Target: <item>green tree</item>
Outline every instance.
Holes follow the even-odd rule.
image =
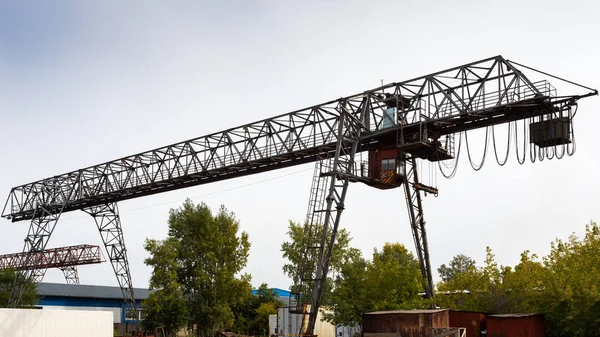
[[[367,267],[367,278],[368,296],[372,302],[370,310],[383,310],[406,309],[424,305],[421,297],[417,294],[424,291],[425,281],[422,276],[418,260],[408,250],[405,246],[399,243],[386,243],[380,251],[374,250],[372,263]]]
[[[441,278],[444,282],[448,282],[453,277],[457,274],[461,272],[468,271],[471,267],[475,267],[476,265],[475,261],[471,258],[462,254],[454,256],[447,266],[443,263],[437,270]]]
[[[334,289],[331,295],[331,310],[323,313],[324,319],[335,325],[358,327],[362,326],[362,314],[369,311],[370,307],[369,293],[367,286],[367,270],[370,266],[370,262],[359,255],[350,261],[348,261],[340,267],[340,271],[336,276],[334,283]]]
[[[598,264],[598,256],[600,256],[600,229],[594,221],[586,226],[584,239],[580,239],[574,234],[566,241],[556,239],[551,245],[551,251],[548,256],[543,259],[546,272],[542,285],[543,293],[541,308],[547,319],[547,336],[554,337],[571,336],[575,337],[586,336],[600,336],[600,268]]]
[[[437,286],[441,293],[436,297],[437,305],[458,309],[499,313],[516,313],[529,312],[544,313],[546,320],[546,334],[550,337],[567,337],[600,336],[600,269],[597,262],[600,255],[600,229],[595,222],[586,225],[585,236],[581,239],[572,234],[566,241],[558,239],[551,243],[551,252],[540,261],[535,254],[525,251],[521,254],[520,262],[514,268],[498,266],[489,246],[487,250],[485,266],[481,268],[472,267],[465,271],[460,272],[446,282],[442,282]]]
[[[239,222],[223,205],[214,216],[206,204],[195,205],[188,198],[179,209],[171,209],[168,220],[169,228],[167,239],[161,242],[148,242],[146,246],[151,256],[147,262],[156,267],[152,275],[156,277],[155,284],[160,288],[174,287],[175,298],[162,298],[157,295],[156,303],[160,304],[167,303],[172,304],[175,311],[179,313],[180,294],[185,300],[185,306],[188,317],[188,327],[195,332],[195,336],[210,336],[214,329],[223,329],[233,325],[234,314],[231,308],[243,302],[250,294],[250,276],[246,274],[237,276],[246,265],[250,246],[247,233],[239,233]],[[168,285],[175,274],[176,278],[175,285]],[[165,317],[155,319],[165,321]]]
[[[312,290],[307,287],[304,289],[295,289],[295,285],[299,284],[301,268],[307,260],[315,263],[306,267],[313,272],[316,268],[316,260],[303,256],[304,248],[307,244],[312,247],[319,246],[323,230],[323,225],[315,225],[312,231],[312,235],[308,235],[307,226],[290,221],[287,234],[290,241],[285,241],[281,246],[282,255],[288,262],[283,265],[283,272],[293,280],[292,291],[299,291],[304,294],[310,293]],[[331,305],[330,296],[332,288],[333,278],[340,270],[341,266],[345,263],[360,255],[360,250],[350,247],[351,238],[349,232],[345,229],[340,229],[336,235],[336,241],[332,253],[328,279],[323,290],[322,303],[323,306]],[[328,234],[331,235],[331,229]]]
[[[31,279],[25,280],[23,274],[12,269],[4,269],[0,271],[0,307],[7,308],[11,298],[11,292],[16,282],[25,282],[23,292],[19,304],[20,307],[28,307],[36,305],[38,301],[37,291],[35,282]]]
[[[235,316],[235,321],[233,329],[239,333],[258,336],[266,336],[269,330],[268,321],[268,316],[277,313],[276,308],[285,305],[279,299],[277,293],[264,282],[257,290],[255,294],[246,298],[244,301],[233,309]]]
[[[426,307],[426,303],[418,294],[424,290],[425,283],[421,275],[418,261],[404,246],[398,243],[386,243],[381,250],[374,249],[372,261],[367,261],[359,256],[345,262],[341,267],[340,273],[335,280],[335,285],[332,293],[333,311],[324,315],[325,319],[333,324],[338,324],[355,327],[361,330],[362,316],[365,312],[381,310],[409,309]]]
[[[495,260],[495,256],[490,247],[486,247],[486,259],[483,267],[478,268],[474,265],[470,266],[465,270],[457,273],[451,277],[448,281],[439,283],[437,287],[440,293],[436,298],[436,305],[444,307],[449,307],[455,309],[477,311],[503,313],[507,311],[509,305],[505,287],[503,285],[503,279],[506,274],[510,272],[510,268],[499,266]]]
[[[178,279],[178,253],[180,250],[178,241],[172,238],[161,241],[147,239],[144,248],[150,253],[150,257],[145,260],[145,264],[153,267],[153,271],[150,280],[150,289],[154,291],[150,295],[142,304],[146,311],[147,315],[143,322],[146,329],[151,329],[158,326],[163,326],[169,335],[175,335],[175,333],[185,326],[189,319],[189,315],[184,294],[184,290]]]

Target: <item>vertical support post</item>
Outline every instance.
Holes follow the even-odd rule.
[[[79,284],[78,270],[77,270],[76,266],[69,266],[65,267],[61,267],[59,268],[63,273],[65,277],[67,284]]]
[[[405,157],[407,168],[406,180],[404,184],[405,194],[413,236],[421,270],[423,279],[426,280],[425,292],[427,298],[433,298],[433,285],[427,238],[420,191],[414,185],[419,183],[416,161],[415,157]]]
[[[115,274],[126,304],[124,310],[126,310],[128,304],[134,312],[136,323],[139,318],[135,300],[134,292],[123,234],[118,208],[116,203],[110,203],[102,205],[94,206],[82,210],[89,214],[94,218]]]
[[[18,274],[11,292],[11,296],[8,307],[17,307],[20,303],[25,284],[30,278],[35,282],[40,282],[45,275],[46,269],[40,269],[34,268],[39,262],[33,260],[37,253],[42,252],[45,248],[62,212],[64,205],[55,210],[39,205],[34,212],[34,216],[31,221],[27,236],[26,235],[23,252],[28,253],[24,265],[33,265],[33,268],[29,270],[24,270]]]
[[[354,165],[354,159],[360,140],[361,133],[365,127],[360,123],[363,119],[362,115],[358,120],[353,119],[346,109],[346,104],[344,100],[338,108],[340,112],[336,149],[331,171],[327,173],[330,177],[330,185],[326,200],[326,208],[318,258],[311,298],[311,304],[305,334],[312,335],[320,306],[322,293],[327,279],[333,249],[342,213],[344,209],[344,203],[350,176],[353,175]],[[363,109],[364,114],[366,110],[366,105]]]

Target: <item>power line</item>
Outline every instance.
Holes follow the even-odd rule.
[[[286,174],[259,181],[238,186],[209,193],[207,193],[191,197],[188,199],[194,199],[208,196],[230,191],[247,187],[274,180],[282,178],[307,171],[309,170],[313,170],[313,168],[309,168],[305,169],[296,171]],[[149,205],[126,209],[121,209],[121,213],[130,211],[134,211],[171,204],[184,202],[182,200],[178,200],[176,201],[171,201],[157,204],[153,204]],[[81,215],[82,216],[77,216],[65,218],[66,220],[71,219],[86,218],[89,216]]]

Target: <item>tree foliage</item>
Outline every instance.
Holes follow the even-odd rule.
[[[19,304],[20,307],[28,307],[36,305],[38,301],[37,291],[35,282],[31,279],[27,279],[19,272],[12,269],[4,269],[0,271],[0,307],[4,308],[8,307],[11,297],[12,290],[15,284],[19,282],[25,282],[23,292]]]
[[[153,271],[150,281],[150,289],[154,290],[144,302],[143,304],[147,312],[147,316],[143,322],[145,327],[149,329],[158,326],[163,326],[168,334],[173,334],[186,325],[189,319],[189,315],[183,288],[178,279],[178,252],[180,251],[179,242],[172,237],[163,241],[150,240],[146,240],[144,248],[150,253],[150,257],[145,260],[145,263],[153,267]]]
[[[268,316],[277,313],[277,307],[285,305],[279,299],[276,292],[264,282],[257,290],[255,294],[246,298],[240,305],[236,306],[233,310],[235,314],[235,322],[233,328],[237,333],[255,336],[267,336],[269,329]]]
[[[324,315],[325,319],[333,324],[356,327],[360,329],[362,322],[362,316],[365,312],[381,310],[408,309],[425,307],[425,303],[419,295],[424,289],[424,281],[421,275],[418,260],[402,245],[398,243],[386,243],[381,250],[374,249],[371,262],[359,256],[347,261],[341,266],[340,271],[335,280],[332,295],[332,312]]]
[[[287,236],[289,240],[284,242],[281,246],[282,255],[288,262],[283,265],[283,272],[292,279],[293,283],[291,290],[304,293],[308,293],[313,289],[295,289],[295,285],[299,284],[301,270],[307,258],[303,256],[304,248],[308,243],[312,247],[319,245],[323,231],[323,224],[314,226],[312,235],[307,235],[306,225],[289,221]],[[333,276],[340,272],[343,265],[349,261],[360,255],[360,250],[350,247],[351,238],[349,232],[345,229],[340,229],[336,235],[336,241],[332,252],[328,280],[325,285],[322,298],[322,305],[331,305],[330,300],[333,280]],[[308,259],[315,262],[313,265],[307,266],[309,271],[315,271],[316,265],[316,260]],[[331,236],[331,231],[327,234]]]
[[[600,269],[597,262],[600,255],[600,230],[596,223],[592,222],[586,226],[585,236],[582,240],[573,234],[566,242],[558,239],[551,243],[551,252],[540,260],[528,251],[523,252],[519,263],[514,268],[498,265],[488,246],[485,264],[482,268],[472,267],[465,271],[460,272],[446,282],[438,284],[439,292],[447,292],[436,297],[436,303],[441,306],[455,309],[502,313],[541,313],[546,316],[546,334],[551,337],[567,337],[600,336]]]
[[[462,254],[454,256],[447,266],[443,263],[437,270],[441,278],[445,282],[447,282],[454,277],[457,273],[468,271],[471,267],[475,267],[475,261],[471,258]]]
[[[169,226],[168,237],[162,241],[147,240],[145,248],[152,255],[145,262],[153,268],[151,287],[159,291],[147,301],[149,308],[148,316],[156,323],[171,324],[172,328],[180,327],[181,317],[185,317],[189,328],[195,332],[196,336],[209,336],[213,329],[223,329],[233,325],[234,314],[231,308],[243,302],[250,294],[250,275],[235,276],[246,266],[250,244],[246,232],[238,233],[239,225],[233,214],[228,212],[223,205],[215,215],[205,204],[195,205],[187,199],[179,209],[171,209],[168,222]]]

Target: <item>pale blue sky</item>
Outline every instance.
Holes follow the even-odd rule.
[[[600,87],[598,6],[595,1],[491,1],[335,1],[317,2],[247,1],[195,2],[131,1],[125,2],[40,1],[0,2],[0,194],[5,197],[13,186],[268,117],[372,88],[383,82],[399,81],[499,54],[520,62],[593,87]],[[501,168],[491,159],[481,171],[475,173],[463,159],[456,177],[448,181],[438,175],[439,198],[426,197],[425,208],[432,264],[435,268],[461,252],[483,262],[486,244],[492,247],[500,263],[514,265],[525,248],[543,256],[555,237],[565,238],[573,231],[581,233],[589,219],[600,219],[595,193],[599,188],[596,126],[599,122],[600,98],[583,99],[575,122],[578,150],[575,157],[518,166],[513,153],[508,164]],[[252,273],[254,286],[264,282],[285,289],[290,283],[280,270],[283,263],[279,247],[284,239],[288,220],[302,221],[306,211],[313,164],[287,169],[119,203],[135,285],[147,286],[150,269],[142,263],[146,255],[141,245],[146,237],[162,239],[166,234],[168,210],[188,197],[217,209],[222,203],[235,213],[253,243],[247,271]],[[351,184],[342,224],[354,237],[353,243],[367,255],[387,241],[399,241],[414,251],[402,190],[381,191]],[[78,212],[64,214],[48,247],[85,243],[101,244],[92,219]],[[0,221],[0,253],[19,252],[29,224]],[[110,266],[106,264],[80,268],[81,283],[117,285]],[[45,281],[63,282],[61,272],[49,271]],[[573,89],[553,82],[558,89]]]

